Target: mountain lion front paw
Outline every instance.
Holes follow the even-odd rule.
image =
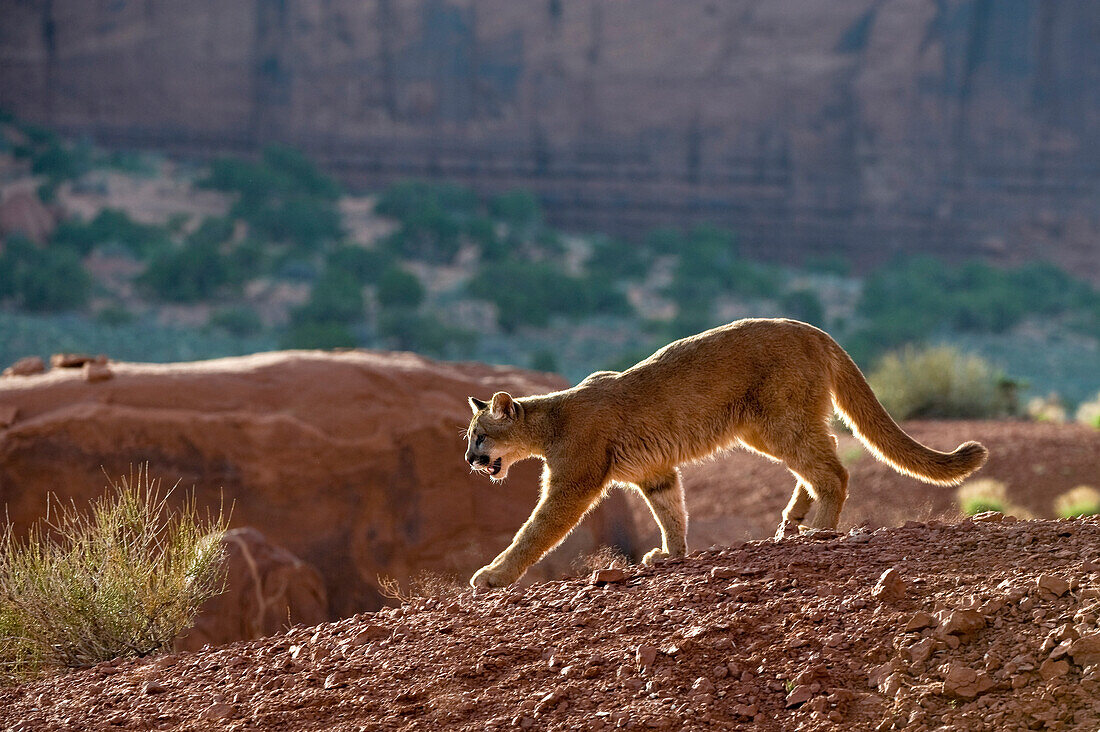
[[[652,565],[657,561],[668,558],[670,554],[662,549],[656,548],[644,555],[642,562],[645,565]]]
[[[478,570],[470,579],[470,585],[473,587],[483,587],[487,588],[502,587],[506,586],[512,583],[516,578],[510,575],[498,567],[495,568],[491,565],[487,565]]]

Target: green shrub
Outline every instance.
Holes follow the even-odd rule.
[[[208,175],[199,181],[198,186],[237,194],[238,198],[232,209],[232,215],[246,219],[255,234],[274,241],[288,243],[311,250],[325,242],[337,240],[341,235],[340,218],[334,204],[340,193],[340,188],[333,180],[323,174],[301,153],[285,147],[268,147],[259,162],[225,157],[212,162]]]
[[[672,282],[664,292],[680,306],[694,312],[709,311],[716,297],[737,295],[742,297],[775,298],[779,295],[780,278],[777,270],[771,266],[741,258],[738,253],[733,233],[710,227],[698,227],[690,232],[681,245]]]
[[[325,349],[352,348],[357,345],[356,339],[346,325],[336,322],[301,321],[292,323],[281,343],[281,348],[294,349]]]
[[[69,249],[81,255],[87,254],[95,247],[112,243],[121,245],[137,258],[145,259],[168,249],[170,244],[167,228],[159,226],[134,222],[124,211],[106,208],[98,213],[94,219],[87,223],[76,220],[67,220],[60,223],[52,238],[52,245]]]
[[[222,539],[228,523],[223,516],[201,518],[193,497],[174,508],[169,505],[170,491],[162,495],[158,480],[150,479],[147,467],[111,486],[108,494],[92,502],[87,513],[53,498],[48,520],[33,527],[27,541],[17,541],[9,523],[0,557],[0,625],[18,631],[0,643],[0,669],[10,674],[24,674],[45,666],[83,666],[123,656],[143,656],[166,649],[175,637],[190,626],[202,602],[222,591],[224,579]]]
[[[338,240],[342,235],[342,231],[339,214],[330,201],[299,195],[295,195],[280,201],[268,202],[252,210],[238,212],[251,224],[255,235],[279,242],[290,242],[303,249],[314,250],[324,242]]]
[[[294,322],[301,323],[309,322],[320,323],[328,322],[346,324],[361,320],[364,314],[364,301],[361,286],[351,273],[336,269],[327,269],[324,273],[314,284],[308,301],[292,315]]]
[[[85,270],[78,256],[74,252],[52,247],[40,248],[22,236],[17,235],[8,238],[0,258],[0,300],[11,298],[24,309],[33,312],[44,312],[74,309],[81,307],[86,303],[91,289],[91,278]]]
[[[79,178],[90,170],[92,166],[92,156],[90,147],[82,144],[73,145],[56,141],[51,141],[35,149],[31,154],[31,167],[33,174],[46,176],[50,181],[57,182]]]
[[[226,289],[242,284],[243,275],[231,258],[221,253],[226,240],[232,233],[232,223],[225,219],[209,218],[185,240],[182,246],[165,250],[154,257],[138,281],[150,296],[160,300],[180,302],[196,302],[214,297]]]
[[[368,249],[358,246],[347,245],[337,247],[330,252],[327,258],[327,265],[329,269],[338,269],[349,273],[360,283],[377,283],[384,272],[388,271],[393,265],[394,260],[391,254],[380,249]]]
[[[1057,497],[1054,506],[1057,515],[1064,518],[1096,515],[1100,514],[1100,491],[1088,485],[1080,485]]]
[[[457,356],[470,352],[476,342],[476,335],[469,331],[451,327],[441,322],[433,316],[406,309],[394,309],[382,313],[378,322],[378,330],[385,342],[387,348],[413,351],[438,357]]]
[[[879,400],[895,419],[934,418],[962,419],[999,417],[1008,413],[1010,405],[1005,404],[1004,389],[1005,379],[980,357],[962,353],[948,345],[921,349],[911,348],[884,356],[868,379]]]
[[[949,265],[933,257],[920,256],[898,260],[872,274],[866,279],[857,310],[869,324],[853,348],[853,355],[863,359],[899,345],[924,340],[938,330],[949,329],[960,331],[1003,333],[1029,314],[1052,315],[1100,307],[1100,295],[1087,283],[1073,278],[1053,265],[1041,263],[1027,265],[1014,269],[1003,269],[980,262]]]
[[[263,331],[263,324],[258,314],[251,308],[242,306],[219,309],[212,314],[209,321],[210,326],[221,329],[232,335],[240,337],[253,336]]]
[[[609,278],[618,279],[641,279],[648,272],[651,261],[650,254],[646,247],[621,240],[601,237],[593,241],[592,253],[587,265],[590,272],[597,273]]]
[[[540,206],[534,195],[530,191],[514,190],[493,197],[489,202],[489,211],[492,216],[506,223],[514,230],[529,230],[541,223],[542,215]]]
[[[1077,422],[1088,425],[1095,428],[1100,429],[1100,394],[1097,394],[1096,398],[1090,401],[1081,402],[1077,410],[1075,416]]]
[[[598,278],[584,278],[568,275],[559,266],[549,263],[501,262],[485,266],[469,283],[468,290],[471,296],[495,303],[498,309],[498,321],[503,329],[510,332],[521,325],[540,327],[547,325],[552,314],[574,317],[599,313],[610,314],[629,314],[630,309],[625,297],[608,283]]]
[[[424,301],[425,291],[419,279],[413,274],[396,266],[391,266],[379,277],[377,294],[379,303],[383,308],[401,307],[415,309]]]
[[[781,299],[780,304],[783,314],[787,317],[809,323],[824,328],[824,308],[816,294],[812,290],[804,289],[799,289],[786,293]]]
[[[964,482],[957,490],[957,498],[963,515],[973,515],[987,511],[994,511],[1024,519],[1033,518],[1032,514],[1025,508],[1015,505],[1008,499],[1006,486],[1003,482],[990,478],[981,478]]]
[[[560,367],[556,356],[551,350],[541,349],[532,354],[530,364],[531,370],[553,373],[557,373]]]
[[[381,193],[375,206],[376,213],[404,222],[419,215],[425,210],[434,209],[452,214],[474,215],[478,210],[478,201],[476,196],[470,189],[450,184],[436,184],[413,180],[406,180],[391,185]]]
[[[964,515],[973,515],[988,511],[993,511],[1005,513],[1008,504],[1004,483],[991,479],[980,479],[966,482],[958,489],[957,494],[961,510]]]
[[[111,304],[98,311],[95,315],[95,319],[98,323],[109,326],[116,326],[131,323],[135,320],[135,315],[123,306],[118,304]]]

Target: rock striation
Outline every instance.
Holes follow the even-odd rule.
[[[560,225],[633,231],[660,225],[710,221],[736,229],[746,251],[788,260],[828,252],[846,255],[861,266],[913,249],[954,257],[983,256],[1005,262],[1043,256],[1083,275],[1100,278],[1094,243],[1100,228],[1094,195],[1100,176],[1100,100],[1094,91],[1100,78],[1100,18],[1090,2],[991,2],[987,0],[805,0],[795,3],[636,0],[517,3],[507,0],[374,0],[358,3],[311,3],[258,0],[96,4],[73,0],[0,0],[0,106],[21,116],[122,146],[150,146],[190,153],[248,152],[273,141],[302,147],[352,183],[375,186],[401,176],[460,180],[487,189],[522,186],[537,190]]]

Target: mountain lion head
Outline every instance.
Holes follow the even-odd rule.
[[[495,481],[504,480],[511,464],[530,455],[529,451],[524,450],[518,439],[524,415],[523,405],[504,392],[496,392],[489,403],[470,396],[468,401],[473,412],[473,416],[466,435],[469,444],[464,458],[472,469],[486,474]]]

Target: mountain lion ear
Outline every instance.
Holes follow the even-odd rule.
[[[492,399],[490,415],[497,419],[506,418],[515,418],[518,414],[518,405],[507,392],[497,392]]]
[[[468,397],[468,402],[472,410],[475,415],[479,412],[485,409],[488,405],[488,403],[473,397]]]

